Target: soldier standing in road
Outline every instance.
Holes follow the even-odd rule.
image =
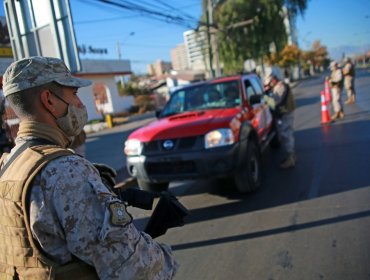
[[[278,120],[277,122],[278,132],[287,154],[283,161],[282,161],[279,168],[289,168],[294,167],[296,163],[295,144],[294,134],[293,127],[294,117],[293,112],[295,109],[295,102],[293,94],[288,84],[281,81],[273,74],[268,74],[265,79],[265,91],[271,91],[274,105],[274,111],[276,116]]]
[[[344,104],[353,104],[355,101],[356,96],[355,95],[354,83],[355,77],[355,69],[353,64],[350,58],[347,57],[345,60],[345,64],[343,68],[344,81],[344,85],[346,90],[347,95],[347,99]]]
[[[90,81],[73,77],[63,62],[57,58],[33,57],[12,63],[6,71],[3,79],[5,96],[21,121],[15,147],[6,155],[1,158],[0,197],[0,231],[2,235],[0,266],[0,279],[27,279],[31,280],[66,279],[172,279],[178,267],[169,246],[158,243],[145,233],[138,231],[132,223],[132,217],[127,211],[126,206],[103,182],[98,167],[67,149],[72,139],[81,132],[87,120],[86,109],[77,95],[78,88],[90,85]]]
[[[339,118],[344,118],[342,99],[343,77],[341,69],[338,66],[337,62],[333,61],[332,61],[330,65],[331,74],[329,78],[328,77],[329,84],[331,88],[332,94],[332,100],[334,112],[334,115],[330,119],[335,120]]]

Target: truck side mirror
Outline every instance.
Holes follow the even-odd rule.
[[[261,95],[253,95],[249,97],[250,106],[251,105],[257,104],[261,103]]]
[[[156,118],[159,118],[162,110],[158,109],[160,110],[156,110],[155,113]]]

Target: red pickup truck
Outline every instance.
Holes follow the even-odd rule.
[[[124,151],[126,155],[128,172],[132,176],[137,178],[141,189],[156,191],[167,189],[171,181],[205,178],[228,178],[241,193],[255,191],[261,184],[260,155],[270,142],[274,146],[279,146],[279,140],[276,133],[274,120],[269,108],[263,101],[263,86],[258,76],[251,74],[244,74],[220,78],[202,82],[179,89],[172,93],[169,100],[163,109],[157,113],[157,120],[132,132],[125,143]]]

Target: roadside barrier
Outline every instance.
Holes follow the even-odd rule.
[[[331,120],[327,104],[329,102],[326,99],[325,93],[324,89],[322,92],[321,90],[321,107],[322,119],[321,123],[323,124],[327,124],[331,122]]]

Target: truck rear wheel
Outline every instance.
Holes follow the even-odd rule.
[[[256,143],[252,141],[248,144],[246,154],[242,161],[234,178],[236,187],[239,192],[243,193],[252,192],[258,189],[261,185],[261,171],[260,154]]]
[[[147,191],[157,192],[164,191],[168,190],[169,184],[169,182],[155,183],[151,183],[138,179],[138,184],[140,188],[141,189]]]

